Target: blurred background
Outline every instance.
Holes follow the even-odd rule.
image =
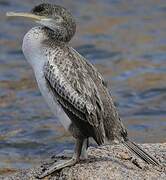
[[[58,4],[64,6],[72,12],[77,22],[77,33],[70,44],[97,67],[108,83],[108,87],[111,91],[121,116],[125,124],[128,128],[130,137],[135,141],[141,143],[151,143],[164,142],[166,139],[166,40],[166,0],[142,0],[138,1],[134,0],[89,0],[65,0],[44,1],[34,0],[0,0],[0,174],[12,172],[20,168],[28,168],[38,164],[41,160],[65,149],[73,149],[73,140],[60,124],[58,119],[51,114],[37,87],[32,70],[26,61],[22,53],[21,47],[24,34],[31,28],[36,25],[29,21],[21,19],[6,20],[5,13],[8,11],[30,11],[32,7],[42,2],[49,2]]]

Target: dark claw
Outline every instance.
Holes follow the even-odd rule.
[[[47,170],[46,166],[45,168],[44,166],[42,169],[43,172]]]

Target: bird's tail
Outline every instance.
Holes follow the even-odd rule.
[[[147,163],[150,164],[157,166],[161,166],[160,162],[154,157],[150,155],[142,149],[136,144],[135,143],[128,140],[127,140],[122,143],[132,152]]]

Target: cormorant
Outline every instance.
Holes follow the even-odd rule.
[[[41,178],[65,167],[73,165],[80,161],[80,156],[87,158],[86,151],[88,144],[88,138],[91,137],[95,140],[98,145],[104,144],[107,140],[110,144],[113,140],[123,144],[132,152],[149,164],[160,165],[157,159],[148,154],[137,145],[129,140],[128,137],[127,131],[122,122],[115,107],[112,99],[101,75],[94,66],[69,45],[69,42],[75,34],[76,28],[76,24],[70,12],[61,6],[44,3],[34,7],[30,13],[17,13],[11,12],[7,13],[7,16],[17,16],[29,18],[36,21],[40,26],[32,28],[24,37],[22,48],[25,57],[32,67],[40,90],[49,107],[56,116],[57,114],[57,104],[59,104],[65,113],[60,118],[61,121],[65,128],[71,132],[76,141],[75,151],[72,159],[59,164],[55,164],[46,170],[40,177]]]

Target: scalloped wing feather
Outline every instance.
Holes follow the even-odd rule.
[[[68,54],[63,52],[63,56],[59,57],[58,56],[54,56],[48,59],[50,60],[45,64],[44,69],[44,73],[46,78],[49,82],[50,84],[63,99],[69,103],[67,108],[82,119],[82,120],[87,121],[94,127],[98,127],[101,122],[102,118],[103,108],[102,102],[100,99],[99,93],[95,84],[85,67],[85,65],[83,61],[79,56],[79,59],[77,55],[72,49],[68,49]],[[82,118],[82,113],[84,114],[86,118]],[[62,105],[66,105],[62,102],[61,103]]]

